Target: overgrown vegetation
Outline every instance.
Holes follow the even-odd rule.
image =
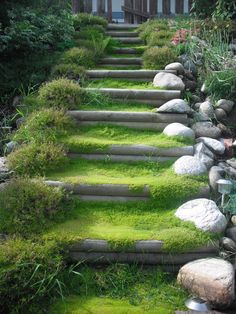
[[[159,70],[165,68],[166,65],[172,62],[176,61],[177,55],[174,49],[173,49],[169,47],[160,47],[162,48],[154,47],[150,47],[144,52],[143,57],[143,67],[149,69],[155,69]]]

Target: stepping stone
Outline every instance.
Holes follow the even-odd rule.
[[[117,64],[134,65],[141,65],[142,63],[142,58],[116,58],[108,57],[100,60],[100,64],[112,65],[113,64]]]
[[[107,34],[105,35],[110,36],[115,38],[116,37],[139,37],[139,34],[137,32],[121,31],[109,31],[105,33]]]

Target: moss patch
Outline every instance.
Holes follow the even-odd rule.
[[[151,82],[147,82],[133,81],[120,79],[112,79],[106,78],[108,79],[96,80],[89,80],[88,85],[87,87],[94,88],[112,88],[131,89],[155,89],[159,90],[161,88],[157,87],[154,87],[152,83]]]

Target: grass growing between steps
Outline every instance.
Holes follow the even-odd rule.
[[[121,251],[133,246],[134,241],[141,240],[160,240],[164,241],[163,249],[167,252],[173,253],[176,252],[185,252],[191,249],[202,246],[216,237],[196,229],[194,225],[180,220],[174,216],[176,208],[166,204],[165,202],[157,204],[157,201],[121,203],[113,202],[83,202],[75,198],[75,206],[68,216],[68,220],[60,224],[56,225],[46,233],[46,236],[57,238],[63,236],[76,239],[101,239],[109,241],[111,246]],[[175,206],[180,202],[176,201]]]
[[[118,65],[117,67],[114,65],[100,65],[96,67],[93,69],[104,70],[102,69],[107,70],[138,70],[142,68],[143,69],[141,66],[142,65]]]
[[[80,127],[75,133],[65,137],[61,139],[61,142],[67,147],[70,152],[79,153],[85,153],[97,151],[98,152],[102,152],[102,150],[114,144],[119,145],[127,145],[140,144],[154,146],[164,148],[179,147],[189,145],[193,145],[193,140],[180,137],[169,137],[161,133],[155,131],[147,130],[135,130],[124,127],[115,126],[109,125],[100,124],[95,126]]]
[[[185,309],[184,305],[187,295],[185,291],[178,286],[175,279],[171,275],[164,273],[155,267],[147,267],[124,265],[119,264],[103,268],[82,267],[77,270],[81,275],[78,279],[79,281],[77,285],[79,287],[74,295],[62,300],[57,301],[50,309],[50,313],[55,314],[89,314],[141,314],[145,313],[150,314],[171,314],[176,310]]]
[[[115,102],[114,100],[110,99],[98,101],[96,99],[92,100],[86,104],[81,105],[79,109],[82,110],[88,110],[86,111],[93,110],[105,110],[118,111],[137,112],[152,112],[153,108],[154,107],[147,104],[146,104],[131,102]]]
[[[98,80],[89,80],[88,83],[87,87],[94,88],[107,88],[134,89],[144,89],[161,90],[161,88],[159,87],[154,87],[152,83],[153,82],[148,82],[132,81],[128,80],[118,79],[104,78],[106,79]]]

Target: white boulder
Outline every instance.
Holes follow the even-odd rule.
[[[176,62],[168,64],[165,68],[165,70],[173,70],[177,71],[178,74],[183,75],[185,71],[185,70],[182,64],[178,62]]]
[[[196,139],[196,142],[199,143],[201,142],[205,144],[209,149],[215,153],[220,155],[224,154],[225,150],[225,147],[223,143],[215,139],[214,139],[207,137],[200,137]]]
[[[208,171],[207,170],[206,166],[196,157],[192,156],[181,156],[174,164],[174,170],[176,174],[181,175],[201,175]]]
[[[163,131],[164,134],[168,136],[177,136],[186,137],[194,139],[195,138],[195,134],[191,128],[187,127],[184,125],[180,123],[172,123],[165,127],[165,128]]]
[[[181,99],[173,99],[167,102],[157,109],[157,112],[174,113],[188,113],[192,112],[191,108],[190,107],[187,103],[187,102]]]
[[[168,90],[181,90],[181,91],[185,89],[185,86],[182,80],[177,76],[171,73],[167,73],[161,72],[155,75],[153,82],[153,85],[156,87],[164,88]]]

